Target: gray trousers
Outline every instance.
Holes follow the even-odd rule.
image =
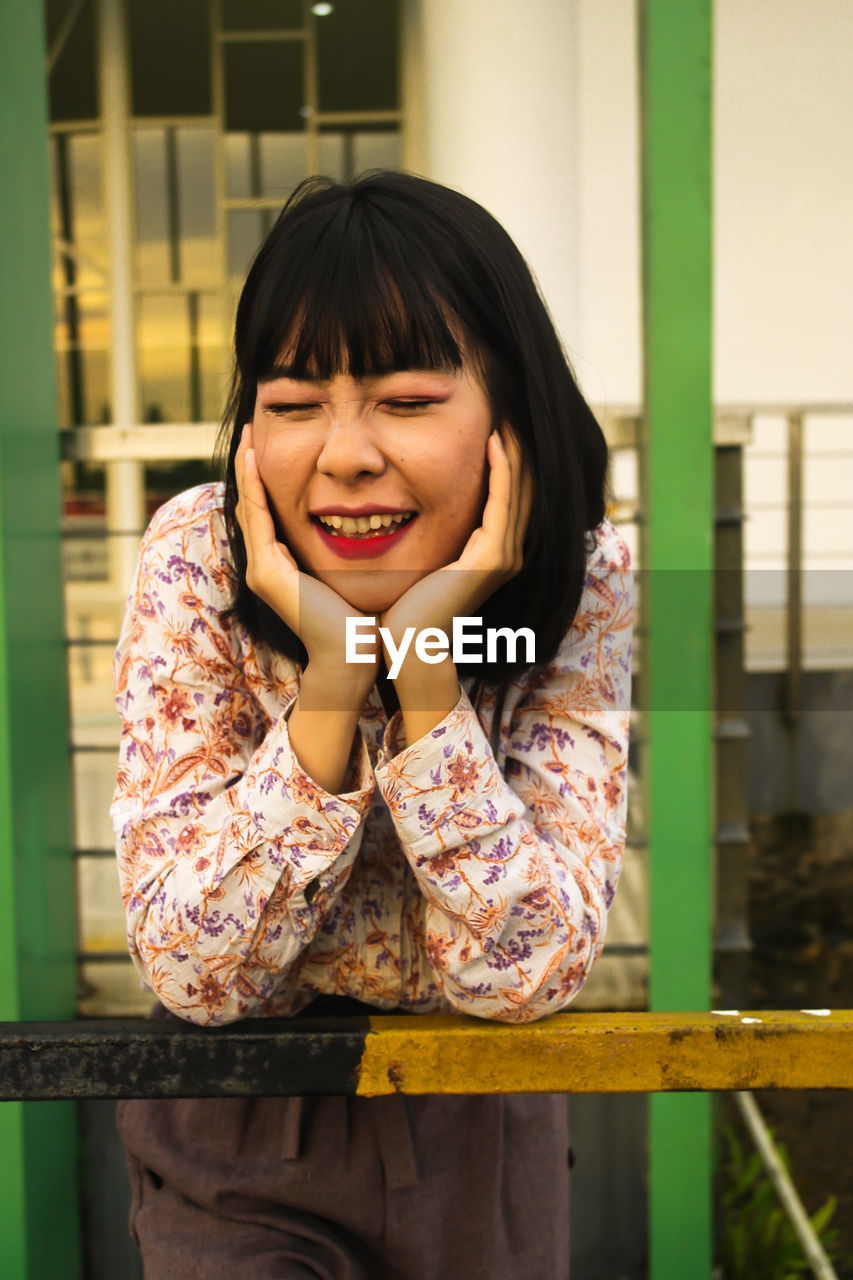
[[[133,1194],[130,1229],[140,1248],[146,1280],[280,1280],[311,1277],[332,1280],[563,1280],[568,1276],[568,1153],[565,1098],[551,1095],[393,1097],[378,1098],[294,1098],[139,1100],[119,1104],[119,1129],[127,1151]]]

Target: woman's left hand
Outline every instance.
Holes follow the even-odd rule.
[[[473,531],[456,561],[433,572],[417,582],[382,616],[381,621],[398,647],[407,627],[415,627],[415,634],[426,628],[439,628],[450,637],[454,617],[474,616],[480,605],[521,570],[523,559],[523,545],[532,506],[532,479],[523,466],[520,446],[509,425],[504,423],[499,431],[493,431],[488,439],[486,455],[490,470],[488,494],[480,526]],[[437,670],[434,666],[420,663],[411,644],[397,680],[398,695],[407,678],[415,676],[421,681]],[[385,652],[386,663],[390,666],[387,646]]]

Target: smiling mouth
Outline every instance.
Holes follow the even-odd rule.
[[[338,515],[318,516],[311,517],[328,536],[365,541],[386,537],[395,533],[415,518],[415,512],[393,514],[388,513],[354,517]]]

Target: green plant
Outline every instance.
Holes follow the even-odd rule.
[[[726,1150],[723,1163],[721,1261],[725,1280],[797,1280],[811,1270],[792,1226],[765,1171],[759,1153],[747,1154],[733,1126],[725,1123],[722,1132]],[[836,1209],[837,1199],[831,1195],[809,1220],[828,1256],[836,1246],[839,1233],[829,1225]],[[777,1150],[786,1169],[790,1173],[789,1157],[783,1144],[776,1143]]]

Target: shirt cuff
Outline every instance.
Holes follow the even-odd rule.
[[[438,725],[412,745],[398,749],[402,735],[402,717],[397,712],[386,728],[384,747],[388,760],[375,768],[376,781],[389,810],[404,849],[418,862],[491,835],[524,814],[524,804],[505,781],[494,758],[491,747],[467,694],[463,689],[456,705]]]
[[[300,843],[305,853],[325,855],[320,859],[324,863],[339,856],[370,811],[375,789],[375,782],[368,752],[360,732],[354,734],[354,745],[345,776],[354,782],[354,788],[340,795],[331,794],[305,772],[294,753],[289,737],[287,720],[292,702],[268,734],[241,781],[241,803],[248,811],[257,830],[267,840],[283,840],[289,845]]]

